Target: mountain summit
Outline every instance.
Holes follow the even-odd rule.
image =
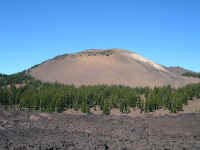
[[[99,84],[116,85],[123,85],[133,87],[144,87],[146,86],[151,87],[168,85],[172,85],[173,87],[177,87],[185,85],[189,83],[193,83],[200,82],[200,80],[192,78],[187,78],[169,71],[166,67],[153,62],[135,53],[126,50],[118,49],[112,49],[102,50],[94,49],[90,49],[74,54],[69,54],[58,56],[43,63],[29,70],[30,75],[42,81],[49,82],[56,82],[66,84],[73,84],[77,86],[86,85],[95,85]]]

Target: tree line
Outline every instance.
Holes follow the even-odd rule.
[[[183,73],[182,75],[188,77],[200,78],[200,73],[192,72],[185,72],[187,73]]]
[[[90,113],[90,108],[96,108],[97,106],[102,110],[104,114],[109,115],[112,108],[118,108],[121,113],[128,113],[132,107],[133,109],[138,108],[142,112],[152,112],[157,110],[161,108],[166,109],[173,113],[183,110],[183,105],[187,105],[188,101],[193,99],[195,97],[200,99],[200,84],[193,84],[177,89],[175,89],[170,86],[152,88],[132,88],[118,85],[109,86],[105,85],[87,86],[76,87],[73,85],[64,85],[56,83],[52,84],[46,83],[42,83],[39,81],[33,80],[29,80],[25,85],[25,86],[17,88],[14,83],[9,86],[4,86],[0,87],[0,104],[7,106],[11,105],[16,105],[20,108],[34,109],[46,112],[62,112],[66,109],[80,110],[84,113]]]
[[[35,80],[33,78],[26,73],[26,71],[24,71],[22,72],[10,75],[2,74],[0,74],[0,87],[9,85],[14,84],[21,84],[26,83],[31,80]]]

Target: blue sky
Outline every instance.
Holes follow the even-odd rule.
[[[140,54],[160,64],[168,66],[181,66],[196,71],[200,71],[200,8],[200,0],[0,0],[0,72],[9,74],[21,71],[52,57],[60,54],[76,52],[86,49],[95,48],[105,49],[110,48],[121,48],[131,50]]]

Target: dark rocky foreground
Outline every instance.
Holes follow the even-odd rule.
[[[29,113],[19,112],[11,113],[0,111],[0,150],[200,150],[200,113],[190,114],[184,114],[176,116],[162,116],[158,117],[148,116],[131,118],[126,116],[119,117],[98,115],[73,115],[59,114]]]

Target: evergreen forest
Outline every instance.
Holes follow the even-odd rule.
[[[21,110],[25,109],[36,110],[44,112],[62,112],[68,109],[80,110],[84,113],[90,113],[90,108],[96,108],[97,106],[101,109],[104,114],[109,115],[112,108],[118,108],[121,113],[129,113],[130,108],[136,109],[134,108],[140,109],[141,112],[152,112],[162,108],[169,110],[172,114],[183,110],[183,105],[188,105],[188,100],[192,100],[195,98],[200,98],[200,84],[191,84],[181,88],[175,89],[170,86],[150,88],[132,88],[119,85],[108,86],[106,85],[86,86],[76,87],[73,85],[64,85],[56,83],[52,84],[48,83],[43,83],[39,81],[35,80],[29,76],[24,72],[20,72],[22,73],[11,75],[0,75],[0,104],[6,107],[11,106],[16,106]],[[23,86],[16,87],[16,84],[23,84]]]

